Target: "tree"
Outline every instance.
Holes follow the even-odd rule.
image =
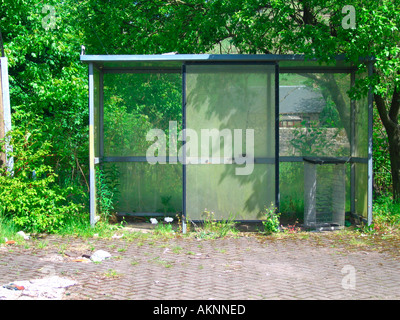
[[[2,0],[0,8],[0,26],[3,37],[5,52],[9,62],[10,90],[13,124],[17,128],[34,127],[39,128],[42,133],[43,143],[48,142],[52,145],[51,155],[47,160],[57,174],[59,183],[64,184],[74,182],[80,184],[85,181],[87,158],[87,125],[88,121],[86,67],[79,61],[80,47],[80,38],[79,25],[74,17],[78,9],[75,5],[75,1],[48,1],[44,2],[37,0]]]
[[[201,53],[213,51],[228,52],[233,48],[240,53],[290,53],[305,54],[307,58],[317,58],[324,62],[332,62],[336,54],[345,54],[348,60],[360,66],[359,58],[375,56],[374,75],[373,79],[363,78],[356,83],[357,91],[352,93],[352,97],[366,93],[371,85],[373,89],[375,103],[388,138],[394,200],[400,200],[400,127],[398,123],[400,106],[400,7],[397,0],[360,0],[352,1],[352,6],[348,6],[348,1],[318,0],[249,0],[244,2],[236,0],[159,0],[134,2],[122,0],[110,7],[109,1],[86,0],[81,2],[83,10],[79,11],[88,19],[84,22],[86,42],[91,53],[125,54],[160,53],[174,51],[181,53]]]

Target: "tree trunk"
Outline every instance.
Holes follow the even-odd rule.
[[[397,126],[393,129],[387,131],[388,135],[391,166],[392,183],[393,197],[393,201],[400,202],[400,127]]]
[[[392,187],[393,197],[394,202],[400,202],[400,124],[399,126],[398,121],[400,106],[400,90],[395,88],[392,99],[390,102],[386,100],[381,96],[376,94],[374,97],[375,103],[380,116],[380,118],[385,128],[388,137],[390,158],[391,162]]]

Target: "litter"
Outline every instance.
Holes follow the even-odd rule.
[[[77,284],[76,281],[56,276],[46,277],[47,278],[29,280],[19,281],[15,281],[11,283],[4,285],[0,287],[0,300],[50,300],[58,300],[62,299],[64,292],[66,288]]]
[[[79,258],[71,260],[74,262],[78,262],[87,263],[91,262],[90,259],[86,258],[82,257],[84,258]]]
[[[3,289],[4,288],[11,290],[24,290],[24,286],[19,286],[13,283],[11,283],[7,285],[3,285]]]
[[[98,250],[94,252],[93,255],[91,255],[90,259],[95,262],[99,262],[109,258],[111,257],[111,254],[103,250]]]
[[[17,235],[19,235],[25,239],[23,240],[29,240],[30,238],[30,236],[26,234],[22,231],[19,231],[18,233],[17,231]]]

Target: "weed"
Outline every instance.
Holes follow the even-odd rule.
[[[139,261],[135,260],[133,260],[133,262],[132,260],[130,264],[133,266],[140,264],[139,263]]]
[[[119,274],[116,270],[112,269],[108,269],[104,274],[105,277],[110,278],[117,278],[122,276],[122,274]]]
[[[113,213],[114,208],[114,204],[115,198],[118,193],[118,186],[117,179],[119,172],[116,166],[108,167],[106,169],[96,168],[96,190],[98,195],[99,201],[99,209],[101,218],[105,221],[108,221],[111,217]]]
[[[220,253],[225,253],[228,251],[225,249],[216,248],[215,250]]]
[[[176,246],[172,248],[172,252],[175,253],[180,253],[181,252],[183,248],[179,246]]]
[[[297,219],[296,222],[292,225],[288,225],[284,227],[282,225],[282,228],[285,233],[292,234],[299,233],[301,230],[301,228],[297,225],[298,223]]]
[[[222,238],[228,236],[235,236],[238,234],[238,230],[235,228],[236,224],[233,217],[226,220],[222,219],[223,220],[216,220],[214,217],[214,212],[207,211],[207,208],[203,213],[204,218],[204,222],[202,228],[196,228],[197,234],[197,238],[204,239],[213,239]]]
[[[41,241],[37,244],[37,248],[42,249],[46,248],[48,245],[48,241]]]
[[[280,213],[276,211],[278,210],[276,208],[272,203],[269,207],[265,207],[263,214],[264,220],[262,220],[262,223],[264,227],[264,233],[268,235],[274,233],[276,233],[280,231]]]
[[[63,255],[68,247],[68,245],[66,244],[62,244],[59,246],[58,253],[62,255]]]
[[[163,266],[166,268],[170,268],[174,265],[169,261],[161,259],[158,255],[157,257],[150,259],[149,262],[154,262]]]
[[[160,223],[159,225],[158,223],[154,230],[154,234],[156,235],[165,236],[163,237],[168,236],[166,237],[173,235],[174,233],[174,231],[171,224],[169,223],[165,223],[167,224]]]

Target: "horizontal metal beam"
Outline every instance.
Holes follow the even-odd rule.
[[[340,161],[345,161],[349,163],[368,163],[368,158],[354,157],[333,157]],[[280,156],[279,159],[280,162],[304,162],[304,157],[302,156]],[[318,159],[322,157],[313,156],[307,156],[308,159]]]
[[[110,157],[96,158],[98,163],[117,162],[139,162],[144,163],[149,162],[149,159],[145,156],[108,156]],[[187,165],[200,164],[235,164],[235,158],[222,158],[224,157],[216,158],[202,158],[200,157],[195,159],[187,157]],[[257,157],[253,159],[255,164],[275,164],[275,158],[269,157]],[[172,157],[166,156],[164,162],[174,164],[179,162],[176,157]]]
[[[95,158],[95,164],[101,163],[114,162],[148,162],[147,156],[113,156],[111,157]],[[359,163],[368,164],[368,158],[354,157],[334,157],[340,161],[345,161],[349,163]],[[279,156],[279,162],[304,162],[304,157],[300,156]],[[253,159],[255,164],[275,164],[275,158],[269,157],[257,157]],[[206,162],[211,158],[197,158],[198,164],[213,164],[212,161]],[[165,159],[165,163],[177,163],[176,157],[171,157],[167,156]],[[219,163],[223,165],[227,158],[218,158],[214,163],[219,159]],[[193,159],[189,159],[188,164],[195,164]],[[317,159],[321,157],[306,157],[309,158],[313,158]],[[234,158],[233,161],[234,164]]]

